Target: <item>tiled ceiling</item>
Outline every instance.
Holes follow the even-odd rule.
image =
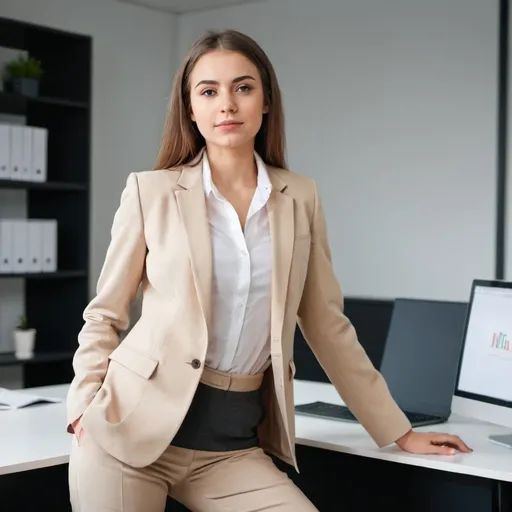
[[[174,13],[183,13],[205,9],[241,4],[257,1],[259,0],[116,0],[120,2],[135,4],[158,10]]]

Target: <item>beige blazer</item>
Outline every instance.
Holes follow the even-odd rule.
[[[212,253],[200,164],[182,169],[130,173],[112,224],[111,240],[97,286],[97,293],[84,311],[85,323],[79,335],[79,346],[73,360],[75,374],[67,397],[68,431],[74,432],[70,424],[80,417],[86,435],[90,435],[107,452],[129,465],[140,467],[152,464],[168,447],[186,414],[199,382],[207,349],[211,307]],[[333,270],[323,210],[314,181],[289,171],[268,166],[273,189],[268,205],[272,245],[271,364],[265,375],[263,387],[266,415],[259,432],[262,448],[298,468],[295,455],[295,438],[293,342],[297,319],[308,343],[340,395],[379,446],[389,445],[410,429],[410,424],[391,397],[386,384],[366,355],[349,320],[344,316],[342,294]],[[130,306],[140,286],[142,296],[141,316],[120,344],[119,335],[128,327]]]

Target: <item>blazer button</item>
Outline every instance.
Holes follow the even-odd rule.
[[[199,369],[201,367],[201,363],[199,359],[194,359],[191,364],[194,369]]]

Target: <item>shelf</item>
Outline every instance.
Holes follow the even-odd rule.
[[[29,97],[18,94],[8,93],[0,91],[0,113],[24,116],[29,105],[42,105],[78,109],[88,109],[90,105],[86,102],[76,101],[62,98],[56,98],[41,96]]]
[[[43,182],[23,181],[4,179],[0,179],[0,189],[17,189],[49,191],[88,191],[88,184],[67,182]]]
[[[62,107],[68,107],[82,109],[88,109],[90,105],[86,102],[66,99],[64,98],[54,98],[42,96],[34,97],[26,97],[17,95],[29,103],[50,105]],[[15,96],[12,94],[8,94],[8,96]]]
[[[0,366],[5,366],[20,365],[44,363],[64,361],[71,361],[74,355],[74,352],[51,352],[45,353],[43,352],[37,353],[37,351],[31,359],[17,359],[14,353],[0,354]]]
[[[0,286],[3,302],[18,301],[18,292],[23,294],[23,313],[37,329],[35,358],[28,360],[18,360],[14,354],[0,354],[0,367],[10,365],[20,370],[23,387],[57,384],[71,381],[73,374],[71,362],[77,345],[76,337],[83,323],[82,315],[89,299],[90,221],[92,110],[92,38],[86,35],[57,30],[53,28],[0,17],[0,47],[22,50],[40,61],[45,72],[40,82],[38,96],[27,96],[3,87],[0,78],[0,117],[5,117],[4,122],[47,129],[46,151],[46,182],[20,181],[21,175],[15,180],[0,179],[0,198],[2,218],[19,218],[21,210],[27,219],[55,219],[58,226],[57,250],[59,263],[56,272],[0,273]],[[12,341],[11,327],[3,321],[5,316],[1,316],[0,336]],[[9,283],[16,284],[12,298]]]
[[[69,279],[82,278],[87,277],[87,273],[85,270],[69,271],[64,270],[62,271],[53,272],[33,273],[0,273],[0,278],[34,279]]]

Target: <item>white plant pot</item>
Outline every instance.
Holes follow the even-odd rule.
[[[26,329],[28,330],[15,329],[13,333],[15,349],[15,354],[18,359],[29,359],[33,357],[35,342],[36,329]]]

